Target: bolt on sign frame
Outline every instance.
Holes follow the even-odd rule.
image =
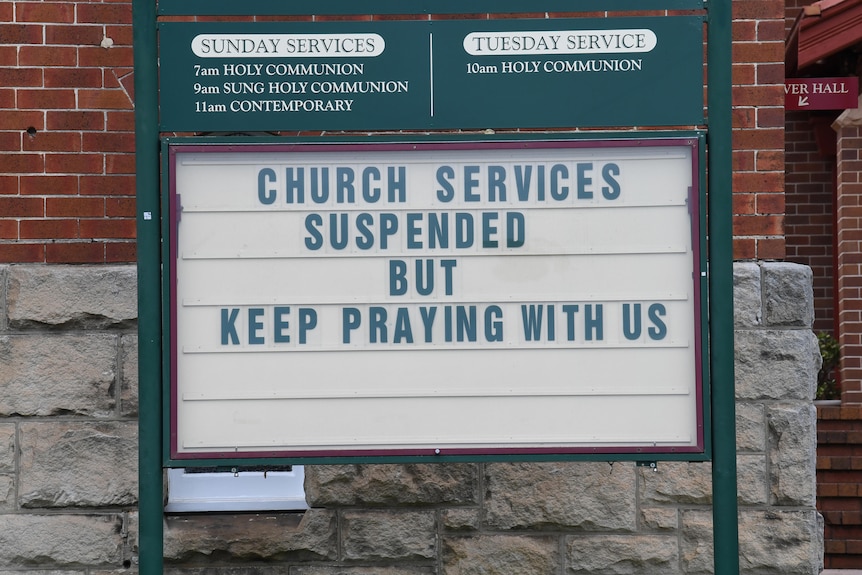
[[[157,16],[188,13],[239,14],[234,3],[190,0],[164,0],[157,6],[143,0],[133,0],[133,11],[136,77],[140,85],[154,88],[137,92],[136,119],[139,276],[141,413],[140,418],[140,457],[141,573],[153,574],[162,572],[162,465],[188,465],[211,458],[172,459],[163,455],[163,416],[172,412],[171,393],[162,393],[162,373],[173,373],[170,355],[163,352],[165,334],[174,319],[162,316],[164,310],[176,310],[162,299],[161,266],[170,264],[160,248],[163,236],[171,246],[171,211],[177,204],[162,205],[160,190],[160,152],[158,74]],[[737,524],[732,325],[732,259],[730,223],[730,2],[715,2],[707,6],[708,114],[706,137],[690,133],[684,136],[706,141],[709,147],[709,275],[709,354],[710,386],[704,390],[711,406],[703,411],[702,424],[713,423],[694,450],[704,454],[661,454],[661,458],[712,458],[713,468],[715,571],[720,575],[738,574],[738,528]],[[488,453],[488,445],[478,447],[482,455],[458,444],[443,446],[453,454],[436,453],[430,444],[407,446],[404,452],[373,453],[373,461],[425,460],[429,457],[449,461],[474,461],[481,457],[542,460],[559,458],[652,460],[660,458],[627,453],[580,454],[577,446],[557,448],[555,453],[537,453],[535,443],[509,452]],[[244,314],[246,333],[252,340],[262,336],[257,326],[264,315],[287,326],[283,308],[277,317],[275,306],[260,312],[261,306],[223,306],[225,317],[215,330],[229,344],[240,337],[232,316]],[[347,8],[356,4],[335,0],[320,3],[320,13],[383,13],[393,10],[382,0],[370,9]],[[441,2],[417,2],[414,13],[484,12],[478,1],[469,11]],[[533,13],[534,7],[515,1],[508,3],[498,2],[486,11]],[[595,8],[594,3],[583,3],[572,9],[567,2],[547,2],[546,10],[584,11]],[[339,462],[345,455],[343,450],[311,453],[313,462]],[[264,200],[277,190],[267,186],[276,180],[264,167],[258,173]],[[179,141],[166,139],[162,149],[169,159],[172,149],[193,151],[200,139],[183,148]],[[273,8],[272,1],[252,0],[242,5],[256,14]],[[658,335],[664,317],[659,306],[645,316]],[[513,215],[511,233],[502,237],[518,245],[520,215]],[[269,13],[293,14],[301,11],[299,3],[287,2]],[[402,275],[389,269],[389,295],[398,291]],[[612,167],[603,180],[613,197],[616,178]],[[670,1],[658,3],[665,9],[701,8]],[[623,3],[601,3],[606,9],[626,11],[628,7]],[[428,206],[417,208],[418,217],[432,213]],[[364,456],[361,450],[348,453],[349,460]],[[492,145],[503,140],[491,137],[480,137]],[[301,452],[293,450],[291,460],[302,460]],[[314,225],[305,228],[315,240]],[[207,139],[212,145],[233,144]],[[494,242],[492,234],[477,237]],[[673,131],[667,138],[678,137],[682,133]],[[696,155],[702,154],[707,146],[700,146]],[[308,311],[305,326],[312,325]],[[491,163],[477,164],[488,169]],[[172,181],[166,176],[167,189]]]

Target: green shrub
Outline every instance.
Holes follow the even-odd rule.
[[[822,358],[822,365],[818,374],[818,381],[817,386],[816,399],[840,399],[841,393],[835,377],[834,370],[838,365],[840,361],[840,348],[837,339],[825,332],[820,332],[818,336],[819,347]]]

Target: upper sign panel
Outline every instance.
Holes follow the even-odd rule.
[[[529,13],[542,12],[637,11],[653,9],[701,9],[704,3],[699,0],[589,0],[545,0],[541,3],[525,0],[378,0],[367,2],[357,2],[353,0],[316,0],[312,3],[296,0],[246,0],[239,2],[232,0],[160,0],[157,5],[161,15],[263,15],[318,14],[435,14],[458,13]]]
[[[703,19],[696,16],[530,20],[484,20],[246,23],[161,23],[160,28],[160,124],[162,131],[393,130],[650,126],[691,126],[703,123]]]

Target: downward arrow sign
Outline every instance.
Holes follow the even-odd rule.
[[[809,105],[807,96],[800,96],[798,102],[798,106],[802,107],[807,106]]]

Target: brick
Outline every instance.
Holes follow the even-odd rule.
[[[758,172],[746,173],[733,173],[733,186],[734,190],[746,192],[784,192],[784,176],[783,172]]]
[[[735,237],[733,240],[733,258],[737,260],[750,260],[756,258],[756,244],[755,240],[748,238],[741,238]]]
[[[785,195],[780,193],[774,194],[757,194],[757,213],[762,214],[783,214],[785,205]]]
[[[58,220],[21,220],[19,226],[21,239],[61,239],[78,238],[79,236],[77,220]]]
[[[136,221],[132,219],[112,219],[110,220],[81,220],[81,237],[86,238],[135,238]]]
[[[76,243],[52,243],[47,246],[46,255],[46,263],[66,263],[70,264],[87,263],[102,263],[106,261],[105,256],[105,244],[97,242],[89,241],[85,243],[78,242]]]
[[[18,189],[19,183],[19,176],[7,175],[0,175],[0,194],[16,194]]]
[[[85,175],[81,177],[81,186],[80,191],[81,195],[127,196],[134,196],[136,192],[134,176],[119,175],[103,176],[93,176]]]
[[[99,131],[105,129],[105,121],[103,112],[86,111],[73,110],[75,111],[48,111],[46,126],[48,130],[68,130]]]
[[[24,109],[70,109],[75,107],[75,92],[70,89],[51,89],[37,90],[23,89],[18,91],[18,107]]]
[[[106,35],[114,40],[114,46],[131,46],[133,43],[133,31],[132,26],[122,26],[124,25],[116,26],[109,25],[105,27],[106,31]]]
[[[45,70],[45,86],[49,88],[65,87],[88,88],[98,88],[102,87],[102,71],[97,68],[82,68],[49,68]]]
[[[734,106],[782,106],[784,102],[784,94],[782,86],[737,86],[732,89],[732,101]]]
[[[117,217],[127,217],[134,218],[136,215],[136,201],[132,198],[108,198],[105,202],[105,215],[110,218]]]
[[[108,110],[111,109],[132,109],[133,106],[126,93],[120,90],[93,90],[81,89],[78,95],[78,108],[83,109]]]
[[[21,243],[15,244],[0,244],[0,262],[9,263],[43,262],[45,257],[43,244]]]
[[[15,152],[22,151],[21,141],[22,143],[21,135],[17,132],[0,132],[0,151]]]
[[[75,4],[64,2],[21,2],[16,4],[17,8],[16,13],[17,20],[23,22],[40,22],[70,23],[75,21]]]
[[[46,154],[45,159],[45,171],[49,173],[87,173],[91,174],[103,172],[104,162],[102,155],[98,154]]]
[[[135,156],[132,154],[107,154],[105,160],[105,172],[108,174],[132,174],[136,173],[136,169]]]
[[[16,197],[2,196],[0,199],[0,212],[6,217],[42,217],[44,213],[43,199],[38,198]]]
[[[132,16],[131,5],[128,3],[82,3],[78,5],[78,22],[87,23],[110,24],[132,24]]]
[[[78,46],[83,45],[99,45],[102,38],[103,30],[102,26],[88,26],[80,24],[72,25],[47,25],[45,28],[45,43],[49,44]]]
[[[20,193],[23,195],[53,195],[74,194],[78,194],[78,177],[66,175],[58,176],[50,176],[26,175],[21,177]]]
[[[33,87],[42,86],[43,82],[43,71],[39,68],[0,68],[0,82],[3,86],[26,87]],[[2,37],[2,31],[0,31],[0,37]]]
[[[19,51],[19,64],[23,66],[72,67],[77,65],[77,49],[70,47],[64,47],[52,46],[48,47],[38,46],[22,46]]]
[[[131,47],[123,47],[115,45],[108,49],[97,46],[92,47],[86,46],[79,48],[79,65],[89,67],[116,67],[121,66],[128,67],[133,66],[133,53]]]
[[[784,79],[785,67],[783,62],[770,64],[760,63],[756,65],[756,83],[761,84],[784,84]]]
[[[105,261],[109,263],[123,263],[136,262],[137,258],[137,251],[136,242],[113,242],[105,244]]]
[[[777,20],[763,20],[757,22],[757,40],[762,41],[784,41],[785,37],[785,33],[784,22]]]
[[[15,44],[40,44],[42,41],[42,27],[38,25],[24,24],[5,24],[0,24],[0,36],[4,44],[10,45]]]
[[[732,134],[732,144],[735,149],[752,149],[757,150],[772,149],[776,150],[783,149],[783,129],[756,129],[754,130],[734,130]]]
[[[70,198],[46,198],[46,217],[101,217],[105,216],[105,202],[103,199],[94,197],[78,197]]]
[[[36,111],[12,111],[0,110],[0,130],[18,130],[23,131],[30,127],[34,127],[37,129],[43,129],[44,125],[44,113]]]
[[[72,132],[38,132],[34,135],[26,135],[23,139],[23,147],[24,151],[42,151],[65,152],[80,152],[82,148],[81,143],[81,137],[80,133]]]
[[[0,154],[0,173],[39,173],[44,171],[44,160],[41,154],[22,154]]]
[[[14,220],[6,220],[0,219],[0,239],[9,240],[9,239],[13,240],[18,239],[18,222]]]
[[[757,258],[771,260],[784,260],[786,257],[785,242],[784,238],[759,238],[757,241]]]
[[[105,114],[107,121],[107,131],[112,132],[133,132],[135,128],[135,123],[134,112],[116,111],[110,111]]]
[[[765,150],[756,153],[756,169],[760,171],[767,170],[774,170],[783,171],[785,168],[785,163],[784,152],[780,150]]]
[[[135,146],[135,134],[130,132],[122,133],[101,132],[99,133],[88,133],[83,135],[83,150],[91,152],[97,151],[104,152],[134,152]]]

